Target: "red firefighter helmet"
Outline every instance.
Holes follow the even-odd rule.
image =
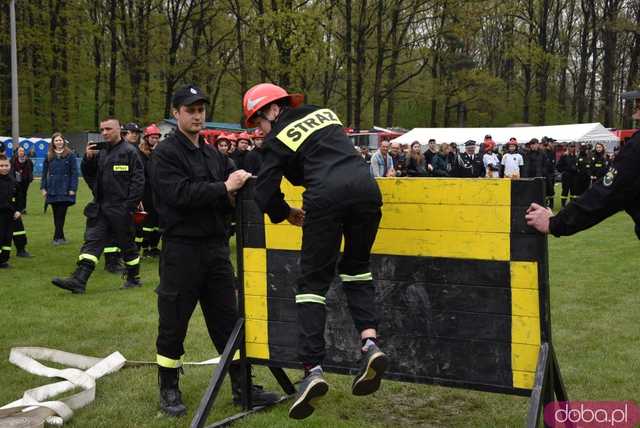
[[[143,138],[145,138],[145,139],[150,136],[153,135],[161,136],[161,132],[159,128],[156,124],[151,124],[144,129]]]
[[[279,86],[269,83],[261,83],[250,88],[245,94],[243,98],[243,110],[247,126],[255,126],[255,116],[262,108],[274,102],[288,98],[290,105],[294,108],[302,104],[305,95],[298,93],[289,94],[286,90]]]
[[[145,221],[148,215],[149,214],[145,211],[137,211],[135,212],[134,213],[134,223],[137,225],[142,225]]]
[[[238,134],[237,138],[238,142],[240,140],[244,140],[250,142],[251,140],[251,136],[246,132],[240,132],[242,133]]]

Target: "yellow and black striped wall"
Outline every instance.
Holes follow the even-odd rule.
[[[512,394],[529,395],[533,385],[540,343],[550,341],[547,246],[546,238],[525,225],[524,214],[530,203],[544,201],[543,180],[390,178],[377,180],[383,195],[383,215],[372,255],[372,271],[382,315],[379,331],[382,346],[392,362],[387,378],[420,383],[431,383]],[[242,285],[241,300],[246,323],[245,351],[251,362],[283,367],[299,367],[296,357],[297,340],[295,291],[302,230],[287,223],[273,224],[257,208],[253,200],[253,183],[245,188],[239,202],[238,265]],[[326,370],[342,373],[356,373],[359,339],[349,314],[340,282],[337,277],[327,297],[327,326],[325,334],[328,354],[324,364]],[[302,189],[286,184],[282,188],[291,206],[302,206]]]

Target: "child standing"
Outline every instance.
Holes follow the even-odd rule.
[[[10,162],[4,154],[0,154],[0,251],[0,268],[5,268],[9,267],[8,261],[10,256],[12,238],[14,225],[14,221],[20,218],[20,212],[16,211],[13,201],[15,190],[15,184],[14,180],[10,175]]]

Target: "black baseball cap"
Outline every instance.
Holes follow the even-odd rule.
[[[140,128],[138,124],[131,122],[132,123],[127,123],[123,128],[124,131],[129,132],[133,132],[142,133],[142,129]]]
[[[476,145],[476,142],[473,140],[467,140],[465,143],[465,147],[474,146]]]
[[[175,91],[172,97],[172,106],[177,109],[181,106],[188,106],[200,101],[208,103],[208,98],[201,89],[191,83]]]

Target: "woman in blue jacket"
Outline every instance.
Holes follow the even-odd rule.
[[[75,203],[78,184],[78,170],[75,156],[68,147],[66,147],[62,133],[53,133],[47,156],[44,162],[43,167],[41,186],[42,194],[46,199],[46,203],[52,207],[54,221],[55,231],[53,239],[53,245],[59,245],[67,243],[64,233],[64,225],[66,216],[67,208]]]

